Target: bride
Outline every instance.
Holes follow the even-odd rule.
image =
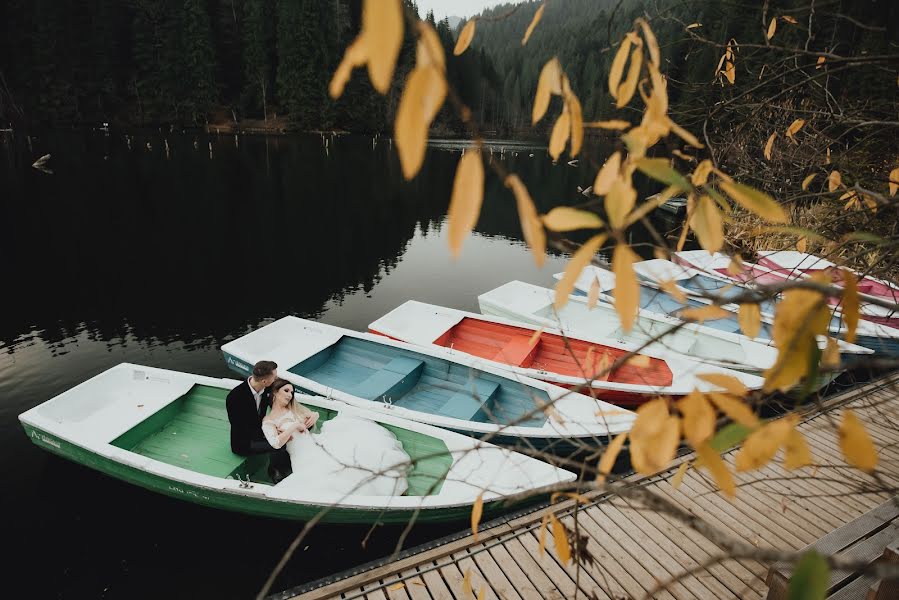
[[[272,408],[261,424],[266,438],[273,448],[280,448],[285,445],[290,456],[293,473],[278,484],[279,488],[301,486],[310,490],[343,494],[380,495],[402,495],[408,488],[406,473],[411,464],[411,459],[393,433],[373,421],[354,415],[346,415],[341,412],[323,424],[318,434],[310,432],[320,415],[295,401],[293,384],[283,379],[277,379],[272,386]]]

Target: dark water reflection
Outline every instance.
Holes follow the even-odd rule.
[[[468,240],[458,261],[449,259],[443,224],[459,152],[452,143],[430,149],[423,171],[413,182],[404,183],[390,141],[348,136],[329,140],[327,149],[319,136],[273,138],[151,133],[54,132],[32,139],[0,140],[4,234],[0,243],[7,258],[6,310],[0,324],[0,452],[6,483],[1,506],[6,516],[7,571],[15,585],[43,597],[246,597],[255,592],[299,526],[205,509],[149,493],[52,457],[29,444],[15,416],[114,364],[126,361],[217,376],[227,376],[219,345],[282,315],[293,314],[358,329],[409,298],[477,311],[476,295],[514,278],[549,286],[565,260],[555,255],[538,271],[522,242],[513,199],[496,178],[488,175],[485,207],[474,237]],[[275,587],[280,590],[389,553],[398,530],[377,529],[364,549],[359,544],[366,531],[356,526],[317,529]],[[521,175],[541,208],[578,199],[576,187],[590,185],[594,169],[551,163],[544,149],[510,146],[493,154]],[[409,541],[414,544],[465,526],[417,528]],[[49,152],[52,175],[30,168],[31,161]]]

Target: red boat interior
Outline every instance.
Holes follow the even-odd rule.
[[[858,292],[877,296],[892,297],[898,293],[887,285],[868,277],[862,277],[858,282]],[[826,268],[824,269],[802,269],[798,271],[808,275],[813,275],[817,273],[825,273],[829,274],[836,285],[842,285],[842,270]],[[798,270],[783,267],[771,260],[766,258],[759,259],[759,264],[789,276]]]
[[[466,317],[433,342],[438,345],[455,349],[480,357],[526,368],[540,369],[557,374],[577,377],[602,371],[627,351],[580,340],[568,338],[568,348],[562,336],[544,332],[532,344],[533,330]],[[666,386],[672,384],[672,373],[664,360],[639,355],[601,379],[606,381],[641,385]]]

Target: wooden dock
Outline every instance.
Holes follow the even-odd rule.
[[[475,598],[482,590],[484,600],[522,600],[576,597],[608,599],[645,597],[664,581],[678,580],[652,596],[672,600],[766,597],[769,565],[752,560],[715,560],[725,554],[717,544],[671,517],[644,508],[634,501],[593,493],[590,504],[577,509],[578,533],[587,535],[587,550],[595,560],[580,567],[560,562],[549,535],[544,554],[540,554],[538,533],[545,508],[481,531],[476,542],[471,534],[315,588],[280,594],[278,598],[364,600],[471,600],[464,581],[467,573]],[[738,491],[735,501],[725,499],[702,473],[690,468],[677,490],[669,482],[683,456],[671,469],[653,477],[631,477],[730,535],[758,546],[799,550],[891,499],[891,494],[876,491],[860,492],[873,478],[845,466],[833,424],[839,422],[841,411],[849,405],[856,412],[870,432],[880,455],[878,470],[885,483],[899,485],[899,374],[889,375],[828,399],[820,410],[806,416],[799,426],[809,444],[816,467],[800,472],[817,476],[791,479],[778,460],[761,470],[737,475]],[[574,527],[574,503],[568,502],[553,507],[564,523]],[[733,467],[734,451],[723,456]]]

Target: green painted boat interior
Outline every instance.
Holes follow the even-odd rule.
[[[229,390],[196,384],[185,394],[112,441],[112,445],[161,462],[215,477],[238,477],[264,483],[272,483],[267,474],[268,458],[264,455],[245,457],[232,453],[230,446],[230,427],[224,402]],[[381,425],[395,434],[414,463],[407,477],[409,485],[406,495],[419,496],[439,493],[453,460],[443,440],[425,434],[390,425]],[[313,432],[319,432],[322,424],[335,416],[336,411],[318,407],[308,407],[320,415]]]
[[[344,335],[337,342],[290,368],[290,372],[352,395],[374,401],[383,401],[412,410],[482,423],[514,424],[527,427],[542,427],[546,421],[542,412],[525,420],[524,416],[535,409],[537,400],[546,403],[550,400],[546,392],[503,377],[461,365],[448,360]]]

